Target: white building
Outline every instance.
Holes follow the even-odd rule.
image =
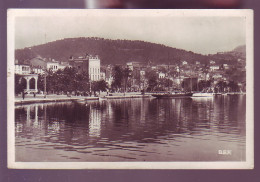
[[[187,65],[188,64],[187,61],[183,61],[182,64],[183,65]]]
[[[212,78],[217,79],[222,78],[222,75],[220,74],[214,74],[212,77]]]
[[[159,79],[164,78],[165,78],[166,74],[165,76],[165,73],[160,72],[159,75]]]
[[[210,66],[210,70],[212,71],[219,70],[219,66],[215,65],[214,66]]]
[[[141,70],[140,73],[141,76],[145,76],[145,71],[143,70]]]
[[[89,66],[88,64],[89,68],[88,67],[89,71],[89,76],[91,81],[97,81],[101,79],[100,76],[100,60],[98,56],[89,56]]]
[[[28,65],[15,64],[15,74],[19,74],[22,75],[26,74],[30,74],[31,72],[30,66]]]
[[[48,69],[46,70],[52,70],[54,72],[58,71],[59,69],[63,70],[66,66],[65,65],[61,65],[59,62],[53,61],[51,62],[47,62],[46,68]]]
[[[126,63],[128,69],[129,67],[129,70],[133,71],[134,67],[133,68],[133,63],[132,62],[127,62],[129,63]]]
[[[32,68],[32,72],[36,74],[43,74],[44,72],[44,70],[40,68]]]
[[[210,59],[210,64],[215,64],[215,61],[211,60]]]
[[[223,64],[224,69],[229,69],[231,67],[227,64]]]

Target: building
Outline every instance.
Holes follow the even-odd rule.
[[[134,70],[133,63],[131,62],[127,62],[129,63],[126,63],[128,69],[132,71]]]
[[[96,81],[100,80],[100,60],[98,56],[89,56],[88,63],[89,61],[89,70],[88,74],[89,72],[89,77],[91,81]]]
[[[159,79],[165,78],[166,74],[161,72],[159,74]]]
[[[183,61],[182,64],[183,65],[187,65],[189,63],[187,61]]]
[[[231,67],[227,64],[223,64],[223,68],[225,69],[229,69]]]
[[[19,81],[20,82],[23,80],[21,79],[25,79],[26,83],[26,88],[24,90],[25,93],[34,93],[38,92],[37,81],[38,83],[38,74],[31,74],[31,70],[32,72],[30,65],[22,64],[18,64],[18,61],[15,61],[15,74],[18,74],[22,76]],[[32,86],[30,86],[31,84],[29,83],[34,83],[34,84],[33,88],[29,88]]]
[[[60,69],[63,69],[67,66],[63,64],[62,64],[57,61],[56,61],[53,59],[44,59],[40,57],[37,57],[32,59],[26,62],[28,62],[28,63],[34,71],[35,73],[39,73],[41,74],[43,70],[53,70],[51,71],[55,72]]]
[[[143,70],[140,71],[140,76],[145,76],[145,71]]]
[[[44,74],[44,70],[41,68],[33,68],[35,67],[31,68],[32,72],[35,74]]]
[[[100,76],[100,60],[98,56],[93,56],[86,54],[86,56],[82,57],[75,58],[72,56],[70,57],[69,62],[70,66],[76,68],[79,73],[85,72],[89,74],[89,79],[92,81],[97,81],[101,79]]]
[[[37,58],[32,58],[32,59],[28,61],[28,63],[31,67],[36,68],[46,69],[47,65],[47,60],[40,57],[35,57]]]
[[[29,65],[21,64],[15,64],[15,74],[25,75],[26,74],[30,74],[31,73],[31,69]]]
[[[211,60],[210,59],[210,64],[215,64],[215,61]]]
[[[80,73],[84,72],[88,72],[88,58],[87,56],[83,57],[79,57],[75,58],[76,57],[71,56],[69,60],[69,65],[74,68]]]
[[[66,66],[61,64],[58,62],[54,60],[50,61],[52,62],[47,62],[47,67],[46,65],[47,70],[52,70],[54,72],[58,71],[60,69],[61,70],[65,69]]]
[[[47,70],[53,70],[51,71],[56,72],[59,68],[59,63],[57,62],[47,62],[46,66]]]
[[[219,70],[219,66],[215,65],[211,66],[210,67],[211,72],[212,71]]]
[[[101,71],[100,74],[100,80],[106,80],[106,76],[105,72]]]
[[[197,91],[198,89],[198,78],[194,77],[195,78],[184,78],[183,81],[183,87],[185,91]]]
[[[222,79],[222,74],[218,73],[211,76],[213,77],[211,78],[216,79]]]
[[[129,62],[128,61],[127,66],[132,66],[134,68],[141,68],[145,66],[145,63],[136,61],[131,61],[133,62]]]

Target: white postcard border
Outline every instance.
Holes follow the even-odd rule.
[[[23,169],[253,169],[254,167],[254,84],[253,49],[253,10],[108,10],[110,9],[102,10],[69,10],[32,9],[9,9],[8,11],[7,32],[8,43],[7,78],[7,117],[8,145],[7,149],[8,159],[8,168]],[[186,17],[205,16],[209,17],[213,16],[222,17],[220,16],[239,17],[246,17],[246,78],[247,83],[246,106],[246,162],[15,162],[15,136],[14,113],[14,52],[15,48],[14,44],[15,26],[15,18],[21,16],[59,16],[63,17],[70,16],[139,16],[147,16],[151,17],[162,16],[179,16]]]

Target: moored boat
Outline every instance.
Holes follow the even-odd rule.
[[[193,93],[192,97],[213,97],[214,95],[214,93]]]

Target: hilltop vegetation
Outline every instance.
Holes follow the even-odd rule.
[[[188,62],[196,61],[194,60],[207,61],[207,56],[179,49],[168,47],[164,45],[146,42],[142,41],[120,40],[112,40],[100,38],[69,38],[67,39],[59,40],[36,46],[31,47],[29,48],[19,49],[15,51],[15,58],[20,61],[28,60],[35,57],[40,56],[44,58],[52,58],[59,61],[67,61],[70,56],[82,56],[86,54],[99,55],[102,61],[102,64],[123,64],[130,61],[139,61],[147,63],[149,61],[155,64],[166,64],[170,63],[171,64],[176,63],[184,60]]]

